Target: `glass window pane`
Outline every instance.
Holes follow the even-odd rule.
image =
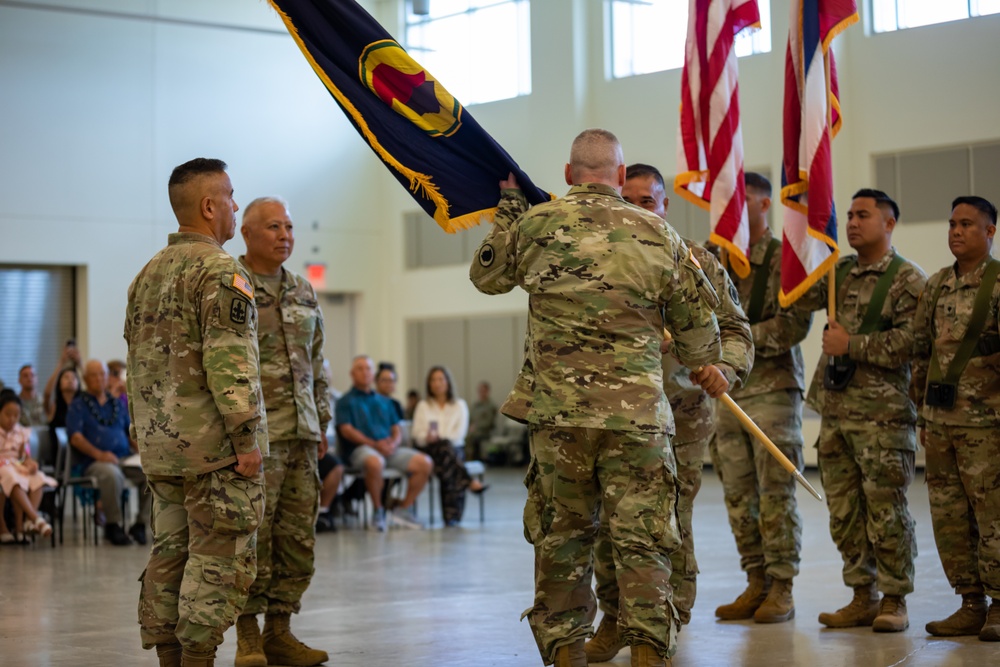
[[[683,67],[685,42],[687,34],[688,4],[685,0],[610,0],[611,12],[612,77],[618,78]],[[762,28],[754,31],[745,31],[737,37],[735,45],[737,56],[742,56],[771,51],[770,0],[759,0]]]
[[[973,16],[982,16],[1000,13],[1000,0],[971,0]]]
[[[898,20],[899,28],[910,28],[961,19],[968,17],[968,0],[938,0],[928,1],[924,0],[914,1],[899,0],[898,5]]]
[[[430,5],[431,13],[427,16],[417,16],[408,12],[406,38],[407,50],[461,102],[466,105],[511,98],[530,93],[530,32],[528,0],[434,0]]]
[[[872,0],[872,8],[873,28],[875,32],[886,32],[898,30],[896,15],[896,0]]]

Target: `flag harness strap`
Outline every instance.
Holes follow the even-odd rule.
[[[755,275],[747,311],[748,320],[751,325],[760,322],[763,308],[768,279],[770,274],[770,267],[773,255],[780,246],[780,242],[776,239],[772,237],[769,243],[761,266]]]
[[[975,354],[985,326],[992,293],[1000,272],[1000,261],[991,258],[984,270],[981,283],[977,291],[973,308],[965,335],[954,357],[949,365],[946,373],[942,374],[936,346],[933,342],[925,398],[925,404],[936,407],[953,408],[955,403],[957,383],[968,363]],[[932,332],[937,302],[943,289],[943,280],[935,290],[930,307]]]

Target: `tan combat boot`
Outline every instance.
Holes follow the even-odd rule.
[[[284,665],[294,667],[308,667],[321,664],[330,659],[325,651],[310,648],[297,639],[290,631],[290,614],[266,614],[263,637],[263,648],[268,664]]]
[[[1000,641],[1000,601],[996,598],[994,598],[989,608],[986,620],[978,636],[981,641],[995,642]]]
[[[715,614],[720,620],[742,620],[751,618],[766,598],[771,586],[771,578],[767,576],[762,568],[754,568],[747,571],[748,586],[745,591],[738,596],[734,602],[717,608]]]
[[[155,645],[160,667],[181,667],[182,646],[178,643],[173,643],[169,644],[163,644]]]
[[[878,615],[872,623],[872,627],[875,632],[900,632],[906,630],[909,625],[906,603],[903,596],[885,595],[881,601]]]
[[[618,632],[617,617],[606,613],[602,619],[595,635],[592,639],[586,642],[585,647],[586,656],[589,662],[606,662],[612,660],[625,645]]]
[[[268,661],[264,653],[262,639],[256,615],[246,614],[238,617],[236,625],[237,631],[237,649],[234,663],[236,667],[267,667]]]
[[[831,628],[866,627],[872,625],[879,612],[879,598],[876,586],[873,582],[871,585],[854,587],[854,597],[848,605],[832,613],[825,612],[820,614],[818,619],[821,624]]]
[[[571,644],[560,646],[556,651],[553,667],[587,667],[588,663],[588,659],[585,650],[585,640],[581,639]]]
[[[196,652],[185,649],[182,653],[181,663],[182,667],[214,667],[215,651],[205,652]]]
[[[775,623],[784,622],[794,618],[795,610],[792,592],[792,580],[774,579],[766,598],[754,613],[753,618],[756,623]]]
[[[987,607],[985,595],[981,593],[967,593],[962,595],[963,599],[960,609],[947,618],[939,621],[933,621],[926,624],[925,628],[928,633],[935,636],[957,636],[978,635],[984,628],[987,618]]]
[[[631,646],[631,667],[671,667],[672,663],[669,658],[664,658],[657,653],[654,647],[648,644],[639,644]]]

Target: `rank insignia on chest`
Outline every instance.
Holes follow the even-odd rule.
[[[235,324],[246,324],[248,315],[249,302],[239,298],[234,298],[230,308],[230,320]]]
[[[233,287],[245,295],[250,299],[254,299],[254,293],[253,286],[248,281],[238,274],[234,274],[233,278],[232,287]]]

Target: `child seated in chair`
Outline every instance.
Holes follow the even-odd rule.
[[[30,431],[19,424],[21,409],[20,399],[12,392],[0,392],[0,491],[0,543],[26,542],[25,534],[37,532],[43,536],[50,536],[52,527],[37,512],[45,486],[54,487],[58,482],[40,471],[37,462],[32,459],[29,445]],[[3,517],[4,506],[8,497],[14,505],[14,532],[10,531]]]

